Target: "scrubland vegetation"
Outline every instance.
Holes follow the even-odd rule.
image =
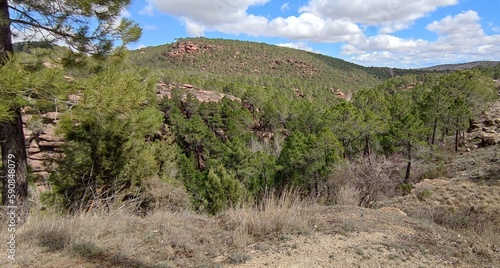
[[[325,219],[326,206],[378,208],[388,200],[414,197],[420,200],[430,200],[435,194],[434,190],[412,188],[421,180],[452,176],[448,165],[457,153],[465,151],[465,134],[472,118],[479,116],[497,99],[497,89],[493,81],[498,75],[500,66],[445,72],[393,70],[391,79],[387,69],[366,68],[317,54],[247,42],[203,39],[183,39],[174,44],[115,55],[104,62],[81,56],[68,62],[61,61],[66,50],[56,47],[59,57],[50,56],[54,48],[24,47],[17,57],[0,69],[3,83],[0,104],[0,120],[9,120],[9,105],[23,105],[27,113],[34,115],[55,110],[61,113],[57,133],[64,137],[64,157],[55,160],[57,167],[47,180],[52,190],[40,193],[33,188],[41,179],[31,176],[30,217],[19,229],[19,267],[63,267],[68,259],[77,260],[84,267],[199,267],[243,263],[250,258],[244,249],[247,245],[282,239],[287,236],[325,231],[339,233],[366,231],[367,227],[350,227],[345,223],[337,225]],[[474,234],[488,240],[493,248],[479,248],[479,264],[497,261],[499,243],[498,214],[462,207],[455,211],[449,207],[409,208],[401,207],[409,216],[428,220],[466,235]],[[217,102],[204,102],[184,89],[187,82],[192,88],[220,92],[239,99],[223,98]],[[158,98],[156,85],[159,81],[173,86],[169,98]],[[452,257],[468,264],[477,256],[467,250]],[[197,46],[197,51],[172,55],[185,42]],[[66,101],[71,94],[81,97],[77,104]],[[353,95],[350,99],[337,95],[338,91]],[[37,259],[48,251],[47,259]]]

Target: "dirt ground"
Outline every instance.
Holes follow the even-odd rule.
[[[477,247],[483,246],[476,242],[467,240],[459,234],[421,220],[408,217],[401,210],[394,208],[387,208],[375,210],[347,207],[337,207],[324,210],[324,231],[297,236],[284,236],[275,241],[265,241],[247,246],[245,251],[246,263],[229,265],[226,267],[500,267],[498,256],[492,256],[488,259],[478,258]],[[233,262],[238,261],[233,256]]]

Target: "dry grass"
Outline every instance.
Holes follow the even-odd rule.
[[[17,261],[14,265],[8,260],[0,257],[0,267],[161,267],[217,267],[229,263],[241,263],[249,259],[244,248],[256,238],[277,237],[286,234],[296,234],[312,232],[320,219],[319,212],[314,210],[314,203],[301,200],[297,192],[290,191],[280,196],[271,194],[258,205],[252,207],[233,209],[215,217],[184,210],[170,211],[158,207],[142,217],[123,209],[114,209],[109,212],[82,213],[75,215],[62,215],[46,210],[33,213],[27,222],[17,229]],[[1,226],[1,240],[8,241],[5,226]]]
[[[147,211],[156,211],[160,210],[175,211],[185,211],[191,209],[191,198],[183,186],[175,185],[176,182],[166,183],[158,177],[152,177],[144,182],[143,186],[145,189],[140,199],[142,201],[141,206]]]
[[[360,201],[360,193],[358,189],[353,185],[349,184],[339,186],[336,192],[336,204],[340,205],[357,206],[359,205]]]
[[[407,196],[396,199],[389,202],[384,205],[398,207],[407,213],[410,217],[427,220],[457,232],[471,241],[480,241],[481,246],[474,246],[474,254],[465,258],[476,258],[478,254],[485,258],[493,260],[498,259],[500,250],[500,186],[496,185],[481,185],[469,180],[450,180],[437,179],[433,180],[425,180],[415,186],[412,192]]]
[[[223,216],[224,220],[228,224],[238,237],[269,238],[275,238],[280,235],[291,234],[300,234],[309,233],[315,230],[320,220],[318,206],[313,200],[302,200],[297,191],[287,191],[279,195],[272,193],[267,195],[259,204],[252,207],[245,207],[235,208],[226,212]]]
[[[458,208],[447,206],[437,206],[430,208],[421,208],[410,211],[409,216],[420,219],[426,219],[437,224],[458,232],[465,238],[469,240],[468,245],[472,250],[454,253],[464,261],[472,264],[480,261],[497,262],[500,260],[500,225],[498,225],[498,218],[495,218],[493,215],[480,210],[470,209],[462,207]]]
[[[116,210],[106,214],[83,214],[71,216],[49,213],[32,215],[27,223],[20,227],[17,231],[17,267],[169,267],[186,267],[199,266],[211,263],[212,259],[218,256],[230,246],[229,239],[230,234],[221,229],[208,217],[187,212],[179,212],[157,211],[144,217],[140,217],[120,210]],[[0,267],[16,267],[8,260],[0,260]],[[6,238],[4,230],[2,230],[2,240]]]

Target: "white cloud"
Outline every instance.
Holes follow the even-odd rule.
[[[204,35],[205,27],[202,25],[192,21],[188,20],[185,23],[186,32],[191,36],[199,37]]]
[[[438,21],[435,21],[427,25],[426,29],[437,34],[439,38],[435,41],[427,41],[419,39],[404,39],[389,35],[379,35],[360,40],[359,42],[352,42],[343,46],[343,53],[347,55],[352,55],[351,60],[359,63],[366,64],[371,63],[375,65],[396,65],[404,67],[415,67],[415,64],[428,65],[440,63],[465,62],[469,61],[484,60],[485,54],[492,60],[500,60],[496,55],[500,55],[500,35],[487,35],[484,31],[480,23],[480,18],[477,12],[470,10],[454,16],[448,16]]]
[[[308,4],[300,9],[301,12],[309,12],[324,18],[347,19],[354,22],[370,26],[376,25],[381,27],[381,33],[389,33],[407,28],[416,20],[423,17],[427,14],[434,11],[440,7],[457,4],[458,0],[415,0],[411,1],[403,0],[339,0],[335,1],[321,0],[310,0]]]
[[[244,20],[247,16],[246,10],[251,6],[262,5],[268,2],[270,0],[241,0],[237,1],[229,0],[216,0],[212,1],[198,0],[172,0],[168,1],[160,0],[150,0],[149,4],[153,4],[156,8],[173,16],[198,23],[208,27],[225,23],[238,23]]]
[[[426,29],[430,31],[435,32],[442,35],[455,36],[459,36],[466,35],[475,36],[479,34],[484,35],[481,25],[478,23],[480,18],[477,12],[471,10],[461,13],[453,17],[452,16],[448,16],[443,19],[439,21],[435,21],[428,25],[427,25]]]
[[[311,52],[315,52],[312,47],[308,46],[307,43],[303,42],[292,42],[288,43],[284,43],[276,44],[278,46],[291,48],[308,51]]]
[[[130,48],[129,49],[133,50],[137,50],[147,47],[147,46],[143,44],[140,44],[138,45],[133,48],[128,47]]]
[[[329,42],[339,42],[359,39],[362,31],[359,25],[380,27],[380,33],[386,34],[405,29],[415,21],[440,7],[456,4],[458,0],[417,0],[409,2],[405,0],[340,0],[336,1],[320,0],[310,0],[306,6],[301,7],[297,16],[267,18],[248,13],[249,7],[267,4],[271,0],[216,0],[212,1],[198,0],[148,0],[148,4],[144,10],[152,11],[153,6],[161,11],[176,17],[183,21],[189,35],[196,36],[204,35],[206,31],[217,31],[232,34],[246,34],[256,36],[275,36],[298,40]],[[281,5],[281,12],[289,8],[289,1]]]
[[[144,9],[139,10],[138,14],[140,15],[153,16],[154,14],[154,8],[155,8],[154,4],[151,0],[147,0],[147,5],[142,8]]]
[[[154,31],[160,29],[155,25],[144,25],[142,28],[145,30],[150,30]]]
[[[131,17],[131,13],[126,9],[122,9],[120,13],[120,17],[130,18]]]
[[[384,34],[379,34],[379,35],[366,38],[360,38],[350,43],[346,48],[346,50],[351,52],[345,54],[353,54],[353,51],[380,50],[403,51],[418,49],[418,48],[426,46],[428,43],[427,41],[420,39],[405,39],[390,35]],[[352,48],[356,48],[355,50]]]
[[[19,28],[15,27],[11,27],[12,37],[12,41],[13,43],[22,42],[33,42],[45,40],[48,41],[54,41],[56,38],[53,34],[46,30],[42,29],[37,29],[29,27]]]
[[[283,13],[285,10],[289,10],[290,9],[289,4],[289,2],[285,2],[287,3],[282,4],[280,8],[280,9]]]
[[[489,25],[492,31],[495,32],[500,32],[500,27],[496,27],[494,23],[490,22]]]
[[[254,36],[277,36],[297,40],[302,40],[336,42],[345,41],[354,36],[363,33],[357,24],[345,19],[335,19],[323,18],[315,14],[305,12],[297,16],[268,18],[247,13],[248,8],[252,6],[266,4],[270,0],[242,0],[238,1],[226,0],[205,1],[199,0],[175,0],[169,1],[151,0],[151,3],[160,10],[166,13],[177,17],[183,21],[189,35],[196,36],[204,35],[205,31],[217,31],[232,34],[240,34],[242,33]]]

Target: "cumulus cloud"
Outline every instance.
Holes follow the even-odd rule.
[[[278,46],[291,48],[308,51],[311,52],[315,52],[312,47],[311,47],[304,42],[288,42],[290,43],[285,43],[275,44]]]
[[[335,1],[323,0],[311,0],[308,4],[300,9],[301,12],[308,12],[324,18],[339,18],[346,19],[369,26],[381,26],[381,33],[389,33],[407,28],[416,20],[435,10],[440,7],[457,4],[457,0],[415,0],[411,1],[403,0],[339,0]]]
[[[426,29],[437,34],[439,38],[435,41],[427,41],[419,39],[404,39],[389,35],[379,35],[348,44],[344,45],[342,49],[344,54],[353,55],[350,59],[361,64],[374,63],[380,64],[391,61],[389,65],[413,66],[418,62],[424,65],[446,62],[462,62],[480,60],[484,59],[484,55],[500,55],[500,35],[487,35],[480,24],[480,17],[476,11],[469,10],[454,16],[447,16],[439,21],[435,21],[427,25]]]
[[[313,41],[318,40],[330,42],[335,42],[344,41],[362,32],[356,23],[345,19],[337,19],[325,18],[309,12],[302,12],[299,16],[279,17],[269,19],[265,17],[247,13],[250,6],[263,5],[267,4],[270,0],[241,0],[237,1],[229,0],[216,0],[212,1],[196,0],[174,0],[170,1],[154,0],[150,0],[150,3],[160,10],[166,13],[177,17],[184,22],[188,34],[195,36],[203,35],[207,31],[217,31],[232,34],[246,34],[254,36],[277,36],[297,40],[309,40]]]

